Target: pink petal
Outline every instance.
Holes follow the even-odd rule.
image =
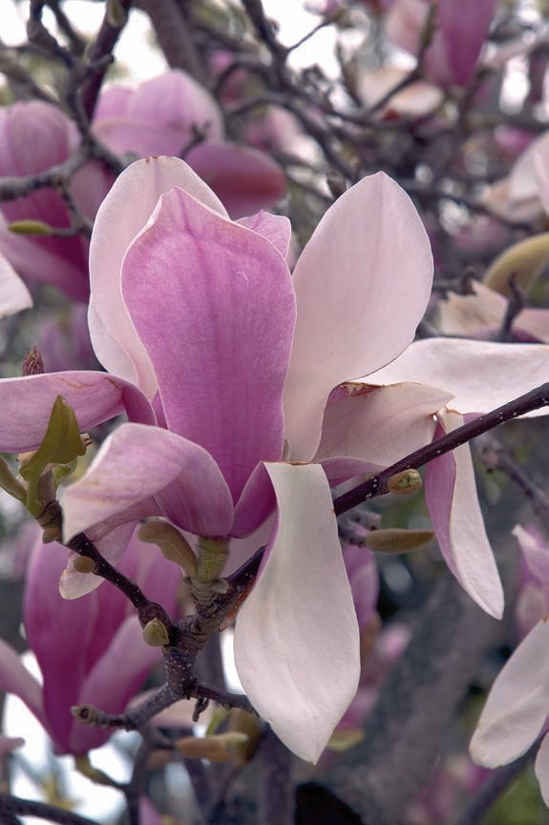
[[[83,684],[78,699],[78,704],[89,703],[108,713],[120,713],[124,711],[130,700],[139,689],[152,666],[161,660],[161,654],[159,650],[146,644],[142,637],[142,631],[136,615],[128,617],[119,629],[105,653],[99,660]],[[73,718],[70,742],[71,753],[80,754],[101,745],[111,736],[113,731],[86,726]]]
[[[398,359],[384,368],[367,376],[368,384],[389,384],[405,381],[423,382],[440,387],[454,395],[451,407],[461,413],[486,413],[545,382],[549,373],[549,347],[536,344],[508,344],[445,338],[430,338],[413,343]],[[547,414],[549,407],[532,412],[529,416]]]
[[[37,544],[32,556],[25,588],[24,607],[25,631],[31,648],[35,654],[43,676],[43,701],[49,729],[58,749],[66,752],[69,748],[69,736],[73,721],[69,708],[77,702],[82,682],[85,676],[88,645],[94,644],[93,631],[97,608],[95,597],[87,597],[76,602],[67,602],[59,595],[58,580],[67,560],[68,550],[56,542],[47,545]]]
[[[492,687],[470,745],[471,755],[476,763],[491,768],[510,763],[526,752],[543,729],[549,710],[549,617],[545,617],[532,630],[517,648],[500,673]]]
[[[29,292],[9,262],[4,256],[0,254],[0,318],[19,312],[32,306],[32,299]]]
[[[255,232],[261,235],[271,242],[278,250],[285,259],[287,259],[291,237],[291,224],[288,218],[278,215],[274,215],[262,210],[256,214],[249,217],[241,218],[238,223]]]
[[[475,282],[472,286],[475,294],[462,295],[454,293],[449,293],[445,300],[440,301],[437,308],[439,330],[445,335],[461,335],[473,337],[482,333],[486,335],[491,329],[499,329],[503,321],[508,303],[504,296],[479,282]]]
[[[208,139],[222,138],[224,129],[222,114],[213,97],[204,86],[197,82],[192,76],[181,70],[177,69],[162,74],[143,83],[135,91],[127,104],[126,111],[128,115],[147,121],[161,124],[165,127],[179,130],[181,136],[188,141],[193,135],[193,129],[197,127],[205,130]],[[161,154],[161,149],[156,149],[155,154]]]
[[[278,527],[264,558],[262,569],[254,588],[238,614],[235,635],[235,655],[237,668],[243,687],[257,711],[269,722],[277,735],[295,754],[308,761],[316,763],[336,725],[356,693],[360,671],[358,626],[338,536],[329,487],[321,467],[312,465],[268,464],[267,468],[277,495],[279,516]]]
[[[126,411],[131,419],[153,424],[155,419],[152,409],[142,394],[125,380],[99,372],[70,371],[0,380],[0,406],[2,413],[0,428],[0,451],[16,453],[37,449],[44,437],[54,401],[58,395],[62,395],[75,411],[80,430],[83,431]]]
[[[516,525],[511,532],[515,537],[519,544],[530,572],[542,587],[546,587],[549,595],[549,543],[537,538],[533,533],[526,530],[521,525]]]
[[[246,537],[258,529],[274,511],[276,507],[276,499],[271,481],[263,463],[257,465],[255,469],[250,476],[235,507],[235,513],[233,526],[231,530],[231,535],[237,537]]]
[[[411,341],[429,300],[432,277],[432,258],[428,238],[411,200],[397,184],[381,172],[363,180],[349,190],[327,211],[301,255],[294,272],[298,311],[291,361],[285,388],[286,435],[294,458],[307,459],[313,455],[320,440],[322,416],[329,393],[337,384],[373,371],[395,358]]]
[[[447,58],[452,74],[452,81],[459,85],[465,85],[471,76],[484,43],[497,5],[497,0],[462,0],[458,3],[454,0],[439,0],[438,7],[438,19]]]
[[[549,215],[549,132],[545,132],[539,139],[533,142],[534,165],[539,197],[545,210]]]
[[[425,498],[430,517],[443,555],[451,571],[472,599],[491,615],[500,619],[503,612],[503,592],[497,568],[487,536],[477,496],[473,466],[469,446],[465,444],[455,450],[428,463],[425,476]],[[450,432],[463,424],[463,418],[457,413],[449,412],[438,417],[445,431]],[[443,433],[441,427],[435,435],[439,438]]]
[[[199,535],[222,536],[229,533],[233,517],[233,508],[229,490],[214,460],[202,447],[164,429],[137,424],[126,424],[121,426],[106,439],[85,476],[64,490],[60,499],[63,507],[65,540],[109,519],[111,526],[137,521],[144,516],[164,513],[181,527]]]
[[[259,235],[221,217],[178,188],[162,197],[153,221],[127,252],[123,269],[122,289],[134,326],[152,360],[168,428],[203,446],[217,461],[236,501],[256,464],[262,459],[277,460],[282,454],[282,390],[289,357],[295,314],[294,295],[288,266],[273,245]]]
[[[452,396],[437,388],[421,384],[403,383],[372,390],[367,387],[362,391],[360,385],[345,384],[348,395],[328,403],[325,411],[321,441],[314,461],[319,461],[331,457],[349,457],[365,460],[376,469],[385,468],[411,452],[431,442],[435,428],[434,415],[449,402]]]
[[[6,643],[0,638],[0,688],[7,693],[11,693],[19,697],[42,724],[46,724],[40,685],[24,666],[18,654]]]
[[[536,758],[535,765],[535,773],[538,780],[542,797],[545,805],[549,807],[549,734],[546,734],[540,745]]]
[[[127,548],[136,522],[142,517],[150,514],[149,508],[137,505],[123,514],[128,521],[119,525],[117,515],[89,528],[86,532],[88,537],[107,560],[116,567]],[[92,592],[104,583],[104,579],[91,573],[80,573],[74,570],[73,563],[76,553],[72,551],[59,581],[59,592],[64,599],[73,600]]]
[[[284,171],[274,160],[261,151],[247,147],[212,141],[205,141],[189,151],[186,156],[188,162],[198,175],[205,180],[220,199],[233,219],[255,214],[261,209],[272,206],[286,195],[287,185]]]
[[[146,353],[133,328],[123,301],[119,285],[122,263],[128,247],[147,223],[160,196],[175,186],[180,186],[196,198],[221,214],[226,214],[224,208],[214,194],[194,173],[186,163],[176,158],[154,157],[133,164],[119,176],[97,213],[90,250],[90,279],[92,293],[90,311],[90,332],[95,351],[102,364],[111,372],[138,384],[149,398],[156,392],[156,380]],[[105,337],[105,329],[110,333]]]

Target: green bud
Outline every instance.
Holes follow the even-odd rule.
[[[429,542],[433,537],[433,532],[428,530],[413,530],[394,528],[380,529],[370,531],[364,541],[365,545],[373,551],[389,553],[402,553],[412,551]]]
[[[27,499],[27,492],[25,488],[17,479],[12,472],[6,460],[0,455],[0,487],[4,489],[8,494],[25,504]]]
[[[10,231],[16,234],[28,235],[51,236],[55,232],[54,228],[46,223],[39,220],[26,219],[12,222],[7,227]]]
[[[20,474],[28,484],[27,508],[32,515],[37,516],[45,503],[37,498],[37,485],[41,475],[47,471],[52,464],[69,464],[78,456],[84,455],[86,449],[79,432],[78,424],[74,411],[63,397],[58,395],[53,405],[46,433],[38,449],[30,454],[26,454],[21,464]]]
[[[192,579],[204,584],[210,584],[218,579],[224,568],[228,557],[228,539],[215,537],[200,537],[198,544],[198,562],[196,572]]]
[[[504,251],[492,264],[484,275],[483,282],[492,289],[508,297],[511,293],[510,280],[513,275],[516,285],[527,291],[532,287],[541,272],[549,260],[549,232],[545,232],[516,243]]]
[[[362,741],[365,735],[364,731],[359,729],[349,729],[341,728],[334,731],[327,745],[330,750],[337,752],[344,752],[351,749]]]
[[[206,759],[213,762],[226,762],[237,756],[239,749],[246,745],[248,741],[248,736],[244,733],[235,731],[203,737],[184,737],[175,743],[175,747],[179,753],[188,758],[195,758]]]
[[[75,556],[72,560],[72,566],[75,572],[87,574],[93,573],[97,570],[96,564],[93,559],[85,556]]]
[[[143,629],[143,639],[149,646],[160,647],[165,646],[169,644],[169,635],[166,626],[157,617],[148,622]]]
[[[192,549],[182,534],[172,525],[160,519],[151,519],[139,528],[138,537],[142,542],[157,544],[165,558],[178,564],[190,578],[195,575],[197,567],[197,559]]]
[[[384,491],[400,495],[405,495],[421,489],[422,485],[421,477],[418,471],[414,469],[409,469],[391,476],[385,486]]]

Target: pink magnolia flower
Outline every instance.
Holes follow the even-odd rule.
[[[88,243],[80,237],[67,238],[21,235],[9,231],[6,225],[19,220],[38,220],[57,228],[67,228],[70,224],[69,216],[64,202],[59,192],[49,189],[38,189],[26,197],[0,203],[0,251],[27,282],[32,283],[45,280],[63,290],[71,299],[84,300],[88,297],[87,257]],[[39,101],[17,103],[12,106],[0,108],[0,176],[20,176],[35,175],[63,162],[77,149],[79,138],[74,124],[56,107]]]
[[[436,0],[435,21],[435,31],[424,58],[423,65],[426,76],[440,86],[457,85],[462,86],[466,85],[473,73],[497,5],[496,0],[464,0],[458,3],[453,0]],[[387,14],[386,23],[386,31],[389,38],[402,48],[415,56],[420,52],[421,38],[432,3],[427,0],[395,0]]]
[[[267,155],[251,148],[225,142],[222,113],[213,97],[188,74],[180,70],[173,70],[146,82],[134,90],[117,87],[109,89],[102,95],[94,120],[94,132],[110,148],[119,154],[132,153],[140,157],[152,155],[179,155],[184,152],[185,160],[211,187],[221,200],[232,218],[238,218],[271,206],[286,194],[286,181],[283,169]],[[206,134],[205,140],[188,150],[195,137],[196,128]]]
[[[152,155],[177,155],[190,145],[196,127],[207,132],[207,139],[189,151],[185,156],[192,167],[209,182],[233,217],[248,215],[272,205],[286,194],[286,179],[281,167],[261,151],[225,142],[221,111],[210,94],[183,71],[172,71],[144,83],[136,90],[114,87],[101,96],[93,124],[93,132],[115,153],[132,153],[140,157]],[[31,284],[44,281],[58,287],[72,300],[85,301],[89,295],[88,268],[88,241],[82,237],[65,238],[15,234],[7,228],[10,223],[21,220],[38,220],[58,229],[70,226],[70,218],[63,197],[51,188],[41,188],[26,197],[0,203],[0,250],[24,279]],[[78,148],[80,139],[75,126],[57,107],[38,101],[0,108],[0,175],[19,176],[35,175],[67,160]],[[103,164],[93,162],[79,170],[73,178],[71,188],[75,204],[85,216],[92,219],[115,179]]]
[[[19,657],[6,643],[0,640],[0,688],[21,698],[45,728],[53,742],[56,753],[82,754],[105,743],[113,731],[85,726],[72,716],[70,709],[73,705],[90,703],[112,713],[122,712],[145,678],[152,665],[160,660],[159,650],[145,644],[139,623],[131,606],[122,594],[109,584],[76,602],[65,601],[59,594],[59,576],[66,564],[67,549],[57,543],[43,544],[38,539],[32,553],[27,574],[24,601],[24,623],[27,640],[38,661],[43,679],[42,687],[24,666]],[[138,581],[151,599],[161,600],[168,610],[174,610],[178,579],[171,564],[159,554],[151,553],[151,547],[132,538],[121,566],[124,573]]]
[[[291,277],[285,258],[289,236],[288,220],[263,213],[234,223],[212,191],[183,162],[173,158],[155,158],[134,164],[122,174],[100,208],[93,235],[90,261],[92,294],[89,323],[96,354],[110,373],[63,373],[0,381],[0,400],[6,411],[0,426],[0,448],[14,453],[38,447],[54,400],[60,392],[74,408],[82,430],[125,409],[131,419],[108,436],[86,475],[63,493],[65,538],[84,530],[116,564],[137,519],[162,514],[193,535],[244,538],[262,526],[271,531],[260,574],[236,621],[235,650],[238,673],[252,702],[286,744],[302,757],[315,761],[356,691],[359,674],[358,624],[337,533],[330,487],[359,473],[379,470],[433,439],[438,411],[445,426],[454,427],[456,413],[444,413],[445,405],[475,413],[498,405],[542,381],[547,369],[547,350],[539,345],[516,346],[434,339],[410,347],[409,376],[388,387],[381,369],[408,346],[430,297],[432,259],[425,231],[407,195],[383,173],[360,181],[329,209],[306,246]],[[449,565],[469,592],[487,611],[501,615],[501,588],[480,515],[469,451],[463,448],[440,460],[439,479],[430,485],[432,518]],[[64,579],[65,595],[75,596],[92,586],[73,573]],[[369,385],[339,385],[367,373]],[[276,508],[277,517],[272,528],[266,522]],[[406,352],[394,364],[406,368]]]

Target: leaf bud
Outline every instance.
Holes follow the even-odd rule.
[[[154,618],[145,625],[143,629],[143,639],[148,645],[156,647],[162,647],[169,644],[169,634],[165,625],[158,618]]]
[[[166,559],[174,562],[180,566],[188,576],[192,577],[196,573],[197,565],[197,559],[192,549],[182,534],[172,525],[166,521],[159,519],[151,519],[139,528],[138,537],[143,542],[156,544]]]
[[[376,552],[393,553],[402,553],[412,551],[429,542],[433,536],[433,532],[429,530],[412,530],[396,528],[381,529],[371,530],[365,538],[364,541],[367,547]]]
[[[198,758],[220,763],[229,761],[238,756],[238,750],[248,742],[248,736],[242,732],[235,731],[203,737],[184,737],[176,742],[176,750],[187,758]]]
[[[96,564],[93,559],[85,556],[80,556],[78,555],[73,558],[72,563],[73,570],[77,572],[86,574],[91,573],[95,573],[96,569]]]
[[[391,492],[395,494],[404,495],[414,492],[422,488],[422,483],[421,477],[418,471],[414,469],[410,469],[397,473],[390,477],[382,489],[385,492]]]
[[[29,235],[50,236],[55,233],[52,226],[40,220],[25,219],[12,222],[7,226],[8,230],[16,234]]]

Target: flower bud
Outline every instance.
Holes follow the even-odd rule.
[[[422,483],[421,477],[418,471],[414,469],[409,469],[391,476],[382,489],[383,492],[391,492],[395,494],[404,495],[414,492],[422,488]]]
[[[412,551],[422,546],[430,541],[433,537],[433,532],[429,530],[412,530],[396,528],[390,528],[386,529],[379,529],[370,531],[364,541],[367,547],[374,551],[388,553],[402,553]]]
[[[166,626],[158,618],[154,618],[145,625],[143,629],[143,639],[149,646],[160,647],[165,646],[169,644],[169,635]]]

